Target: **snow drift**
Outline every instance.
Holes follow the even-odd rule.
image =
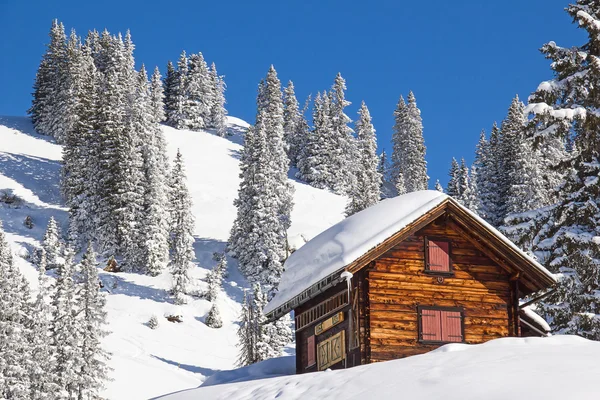
[[[600,375],[600,343],[573,336],[555,336],[548,338],[504,338],[477,345],[449,344],[429,353],[402,359],[352,368],[347,370],[327,371],[200,388],[160,398],[167,400],[213,400],[222,399],[251,400],[276,399],[280,400],[307,399],[386,399],[411,398],[423,400],[505,400],[511,398],[525,398],[529,400],[570,399],[586,400],[600,398],[600,387],[597,380]]]

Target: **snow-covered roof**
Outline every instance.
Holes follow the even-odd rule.
[[[512,249],[517,252],[542,273],[548,276],[554,283],[555,279],[551,273],[521,250],[497,230],[447,195],[437,191],[426,190],[415,192],[384,200],[373,206],[347,218],[318,235],[292,254],[285,263],[284,270],[277,293],[264,309],[265,314],[270,314],[307,290],[332,275],[343,272],[344,268],[419,218],[445,202],[450,202],[464,211]],[[290,307],[286,306],[286,313]]]

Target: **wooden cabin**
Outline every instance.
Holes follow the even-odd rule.
[[[421,191],[385,200],[342,221],[311,240],[288,258],[278,292],[264,310],[268,318],[275,319],[293,310],[295,321],[297,373],[344,368],[424,353],[448,343],[480,343],[500,337],[547,334],[547,325],[532,317],[532,311],[524,312],[519,301],[524,298],[534,298],[548,291],[556,282],[554,276],[513,244],[497,230],[445,194],[434,191]]]

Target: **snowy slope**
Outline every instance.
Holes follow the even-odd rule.
[[[600,375],[600,343],[573,336],[556,336],[548,338],[504,338],[477,345],[453,344],[447,345],[427,354],[343,370],[322,372],[204,387],[163,397],[167,400],[213,400],[222,399],[251,400],[276,399],[280,400],[303,399],[356,399],[485,400],[504,400],[512,398],[525,398],[529,400],[583,400],[600,398],[600,385],[597,380]],[[244,380],[245,371],[240,371],[239,377],[230,372],[232,379]],[[283,358],[282,369],[286,368]]]
[[[112,352],[113,379],[104,394],[109,399],[144,399],[198,386],[217,371],[233,368],[237,354],[236,321],[246,284],[237,271],[234,262],[230,260],[230,275],[224,284],[225,292],[218,301],[224,325],[221,329],[210,329],[202,323],[211,305],[207,301],[198,299],[178,308],[171,304],[167,296],[170,280],[167,273],[156,278],[126,273],[113,274],[101,272],[101,278],[110,292],[107,303],[110,335],[105,339],[106,349]],[[0,219],[16,254],[26,255],[41,239],[50,216],[54,216],[65,230],[67,222],[67,212],[61,204],[59,185],[61,148],[49,138],[35,134],[28,119],[19,117],[0,117],[0,193],[8,191],[21,197],[25,201],[18,209],[0,203]],[[223,249],[235,216],[233,201],[237,195],[240,151],[247,123],[229,116],[229,129],[233,136],[222,139],[208,132],[179,131],[168,127],[164,128],[171,160],[179,147],[184,158],[196,221],[195,247],[198,266],[192,273],[200,289],[205,286],[200,280],[213,265],[212,253]],[[293,180],[296,191],[290,238],[297,246],[342,219],[346,199]],[[36,271],[23,257],[15,258],[35,289]],[[169,323],[163,316],[170,313],[182,314],[184,322],[180,324]],[[158,329],[152,331],[145,324],[153,314],[161,321]],[[22,223],[27,215],[32,216],[35,227],[30,231]]]

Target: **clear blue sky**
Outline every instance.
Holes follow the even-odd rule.
[[[518,93],[524,101],[540,81],[551,77],[549,63],[537,50],[550,39],[566,47],[582,43],[584,37],[563,10],[569,0],[460,0],[456,1],[440,0],[418,1],[394,0],[356,1],[307,0],[171,1],[42,1],[0,0],[0,115],[24,115],[30,103],[31,88],[52,19],[56,18],[83,35],[90,29],[107,29],[114,33],[130,29],[136,48],[135,56],[138,67],[143,61],[150,70],[157,64],[164,71],[168,59],[175,61],[183,48],[189,53],[201,51],[209,62],[215,62],[220,73],[226,76],[228,109],[230,114],[252,122],[254,117],[256,86],[273,63],[283,83],[294,80],[300,102],[308,94],[329,88],[337,72],[341,72],[348,84],[347,98],[353,102],[347,113],[354,119],[362,99],[368,104],[378,136],[379,147],[389,150],[394,108],[400,95],[413,90],[422,113],[431,187],[437,178],[446,183],[451,158],[464,156],[470,163],[480,130],[503,118],[513,96]]]

